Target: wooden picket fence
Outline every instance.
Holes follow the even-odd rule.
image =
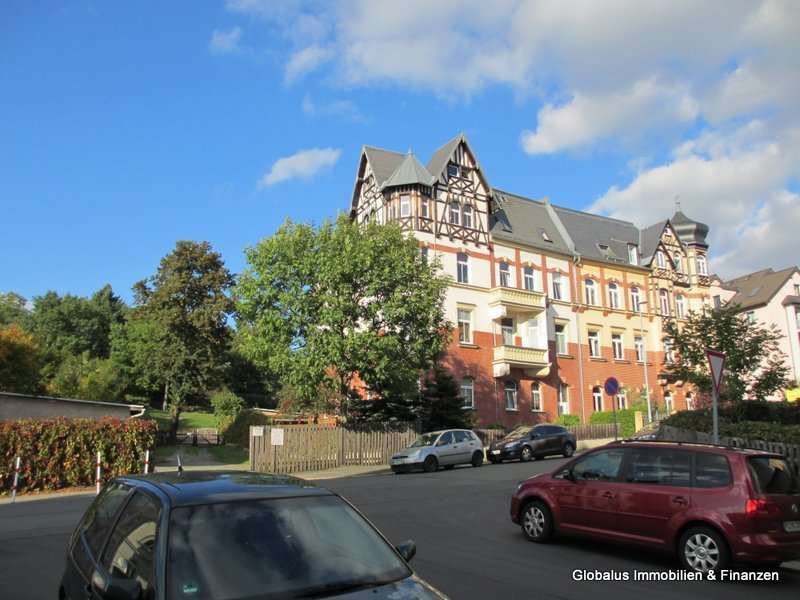
[[[272,426],[250,426],[250,470],[258,472],[287,473],[322,470],[349,465],[388,465],[391,455],[408,446],[415,440],[417,433],[412,424],[403,423],[391,427],[347,428],[340,426],[312,425],[287,425],[273,427],[283,432],[283,445],[272,445]]]
[[[576,436],[577,440],[585,440],[612,439],[619,436],[619,430],[621,430],[621,425],[617,430],[614,423],[603,423],[599,424],[587,424],[567,427],[568,430]]]

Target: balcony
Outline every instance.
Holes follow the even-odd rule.
[[[490,299],[489,303],[490,311],[490,318],[495,319],[503,318],[512,314],[539,313],[545,309],[545,295],[541,292],[505,287],[495,287],[490,290]]]
[[[502,345],[494,347],[493,354],[493,373],[495,377],[501,377],[509,374],[511,368],[521,368],[531,377],[545,377],[550,371],[549,353],[547,349],[507,345]]]

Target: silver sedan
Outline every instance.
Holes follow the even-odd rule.
[[[441,465],[448,470],[459,464],[470,464],[475,467],[483,465],[484,455],[482,443],[475,433],[469,430],[461,429],[450,429],[421,434],[411,446],[393,455],[390,461],[390,466],[395,473],[405,472],[420,468],[427,472],[435,472]]]

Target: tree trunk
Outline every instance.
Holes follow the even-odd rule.
[[[167,381],[165,384],[163,400],[162,411],[166,411],[168,407],[169,382]]]
[[[181,409],[179,405],[174,405],[171,409],[170,436],[171,443],[175,443],[177,440],[177,433],[179,425],[179,421],[181,412]]]

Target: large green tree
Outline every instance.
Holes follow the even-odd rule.
[[[738,306],[732,305],[713,310],[691,311],[683,323],[673,320],[667,321],[664,330],[664,341],[671,345],[675,353],[674,361],[665,363],[665,371],[674,378],[694,384],[702,393],[710,394],[712,382],[706,354],[706,348],[712,348],[726,353],[725,370],[720,397],[722,402],[734,405],[742,400],[764,400],[787,386],[789,371],[779,345],[782,335],[775,326],[769,327],[750,321],[738,311]]]
[[[40,385],[40,376],[39,351],[33,336],[25,332],[18,324],[14,323],[6,326],[0,326],[0,391],[4,391],[20,393],[35,393],[39,391]]]
[[[322,386],[333,388],[345,414],[356,399],[352,391],[357,381],[377,396],[415,391],[420,372],[429,370],[447,343],[448,324],[442,312],[447,280],[421,257],[416,240],[405,236],[398,227],[355,223],[342,214],[335,222],[328,221],[318,227],[287,222],[275,234],[246,251],[248,266],[236,289],[237,305],[243,350],[258,365],[280,376],[283,384],[291,386],[294,393],[312,403]]]
[[[206,391],[220,381],[226,365],[225,358],[230,339],[230,332],[227,321],[233,309],[229,291],[235,279],[225,266],[221,256],[206,242],[179,241],[174,250],[162,259],[156,274],[134,285],[135,304],[125,329],[115,331],[112,360],[125,368],[137,384],[145,390],[162,392],[165,406],[170,408],[173,436],[177,429],[181,410],[189,398],[205,395]]]
[[[24,329],[28,327],[28,321],[30,317],[30,313],[27,308],[26,298],[12,291],[7,293],[0,293],[0,327],[6,326],[15,323]]]

